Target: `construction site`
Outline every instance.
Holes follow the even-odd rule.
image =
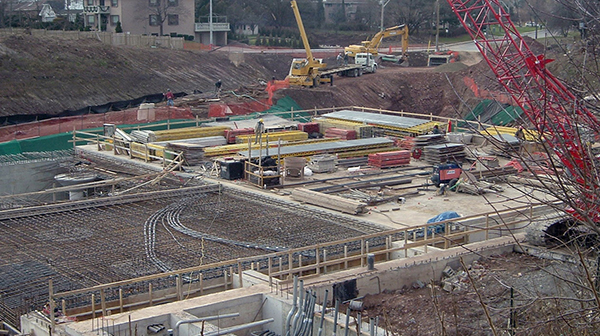
[[[88,112],[111,100],[128,106],[119,111],[64,115],[0,128],[0,187],[0,335],[211,336],[234,334],[240,336],[383,335],[482,335],[593,334],[597,327],[597,232],[586,223],[595,223],[596,177],[590,170],[600,125],[586,105],[577,105],[565,86],[525,86],[522,81],[558,83],[550,72],[539,72],[521,57],[539,54],[540,45],[509,30],[505,37],[506,49],[498,49],[477,27],[505,24],[492,15],[469,27],[481,52],[451,52],[438,67],[426,67],[427,57],[406,47],[368,71],[357,63],[327,70],[316,57],[335,64],[338,53],[306,49],[306,55],[250,54],[226,49],[206,54],[207,72],[168,69],[175,96],[173,106],[145,91],[141,105],[119,96],[81,100]],[[502,62],[529,64],[527,76],[516,76]],[[4,38],[0,52],[19,50],[21,37]],[[74,112],[60,99],[48,102],[48,109]],[[1,97],[7,107],[23,103],[25,97]],[[556,102],[542,111],[549,119],[540,124],[541,100]],[[203,89],[185,94],[190,83],[200,83]],[[372,50],[356,49],[352,53],[372,55]],[[403,25],[392,29],[408,34]],[[547,318],[560,313],[564,320]],[[160,83],[148,77],[148,86]],[[63,94],[79,96],[76,89]]]

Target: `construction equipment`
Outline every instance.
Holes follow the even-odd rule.
[[[381,44],[383,38],[391,36],[402,36],[402,55],[405,59],[407,57],[408,45],[408,26],[404,25],[405,24],[387,28],[386,29],[375,34],[371,40],[362,41],[360,45],[351,45],[345,48],[345,53],[351,57],[355,57],[357,53],[369,53],[376,57],[378,56],[378,51]]]
[[[551,61],[542,55],[535,55],[518,32],[501,0],[447,0],[453,10],[499,81],[524,112],[524,116],[541,136],[548,148],[553,150],[560,163],[554,162],[552,168],[562,165],[565,169],[565,174],[560,174],[562,194],[557,192],[552,193],[567,205],[564,216],[554,217],[537,226],[537,232],[543,241],[562,241],[570,239],[570,233],[578,230],[577,226],[582,223],[589,229],[599,233],[600,213],[598,205],[600,201],[600,175],[597,168],[597,163],[590,147],[590,140],[582,130],[587,129],[596,136],[600,134],[600,124],[596,118],[584,105],[583,99],[579,99],[544,66]],[[491,32],[493,27],[500,27],[499,36]]]
[[[327,82],[331,82],[331,77],[322,78],[321,74],[321,70],[326,68],[326,64],[320,59],[314,59],[303,24],[297,4],[295,0],[291,0],[291,4],[298,26],[303,44],[306,51],[306,59],[293,59],[289,75],[287,76],[290,85],[315,86],[320,83]]]
[[[361,76],[363,72],[363,65],[359,64],[348,64],[341,67],[330,69],[326,69],[326,63],[323,63],[321,59],[317,59],[313,57],[312,53],[296,1],[292,0],[291,4],[298,26],[304,47],[306,51],[306,58],[302,59],[293,59],[287,79],[290,85],[295,85],[313,87],[325,83],[333,84],[333,75],[356,77]]]
[[[432,175],[430,179],[435,186],[439,188],[441,184],[448,185],[450,189],[457,183],[462,173],[462,169],[460,165],[456,163],[452,162],[450,163],[446,163],[434,165]]]

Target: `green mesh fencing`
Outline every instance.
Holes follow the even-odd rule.
[[[43,152],[65,150],[72,149],[74,145],[72,141],[73,136],[71,132],[21,140],[14,140],[0,144],[0,155],[9,155],[20,154],[26,152]],[[232,117],[231,120],[242,120],[255,118],[259,115],[270,114],[275,114],[283,118],[290,119],[300,122],[310,122],[311,114],[307,112],[298,113],[293,111],[302,109],[292,98],[286,96],[280,99],[268,110],[243,116]],[[155,131],[169,129],[176,129],[188,127],[193,127],[210,121],[212,120],[202,120],[177,119],[173,120],[164,120],[139,124],[128,124],[118,125],[119,128],[128,132],[134,129]],[[84,132],[98,134],[103,134],[103,127],[83,130]],[[83,138],[88,137],[93,140],[94,136],[86,136],[78,133],[78,137]],[[80,141],[75,145],[84,145],[85,141]]]
[[[479,121],[481,118],[481,122],[488,124],[499,126],[504,126],[509,125],[519,118],[523,114],[523,110],[519,107],[511,106],[504,106],[500,108],[497,102],[492,100],[483,100],[469,113],[464,118],[465,120],[472,121]],[[463,125],[459,121],[459,126],[463,127],[467,124]]]

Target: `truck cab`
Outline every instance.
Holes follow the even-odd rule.
[[[354,58],[355,60],[354,64],[359,64],[363,67],[363,71],[365,72],[369,72],[373,73],[376,72],[378,66],[372,53],[357,53]]]

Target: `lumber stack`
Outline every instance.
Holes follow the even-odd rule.
[[[448,143],[433,145],[423,147],[423,159],[427,162],[433,164],[448,162],[462,162],[465,160],[466,154],[464,149],[466,145],[462,144]]]
[[[239,129],[235,129],[225,130],[225,138],[227,139],[227,143],[232,144],[236,143],[236,137],[242,135],[253,135],[254,133],[254,129],[252,128],[243,128]]]
[[[308,133],[302,131],[296,130],[291,131],[269,132],[262,135],[262,142],[265,143],[267,139],[271,142],[277,142],[278,140],[285,141],[300,141],[308,139]],[[237,135],[236,138],[236,143],[242,143],[247,144],[249,137],[253,143],[255,139],[255,135]]]
[[[494,154],[506,157],[511,157],[515,153],[519,153],[521,146],[521,141],[517,138],[509,134],[499,134],[489,137],[488,139],[493,146],[491,150]]]
[[[134,140],[135,141],[139,143],[144,143],[157,142],[156,137],[153,131],[147,130],[133,130],[130,135]]]
[[[386,168],[404,166],[410,164],[411,153],[407,150],[399,150],[401,151],[396,151],[377,153],[373,153],[368,155],[368,164],[375,167],[382,168]]]
[[[293,190],[291,195],[292,199],[303,202],[351,214],[361,214],[367,212],[366,208],[367,204],[359,201],[344,198],[339,196],[326,194],[309,190],[304,188],[298,188]]]
[[[356,131],[354,130],[350,130],[332,127],[333,128],[328,128],[325,132],[324,137],[327,138],[339,138],[342,140],[354,140],[357,138]]]
[[[156,141],[168,141],[185,139],[205,137],[214,136],[224,136],[224,131],[231,128],[224,126],[212,126],[210,127],[192,127],[168,130],[154,131],[154,135],[156,136]]]
[[[435,145],[447,143],[447,142],[444,136],[440,134],[433,134],[429,135],[421,135],[414,138],[413,137],[414,148],[423,148],[423,147]]]
[[[300,123],[297,125],[298,129],[299,130],[305,132],[309,134],[316,133],[320,133],[320,128],[318,123],[314,122],[309,122],[305,123]]]
[[[191,143],[178,142],[176,143],[168,143],[166,147],[170,150],[174,152],[183,152],[184,165],[191,166],[198,165],[204,161],[204,154],[203,150],[204,146],[199,144]]]

